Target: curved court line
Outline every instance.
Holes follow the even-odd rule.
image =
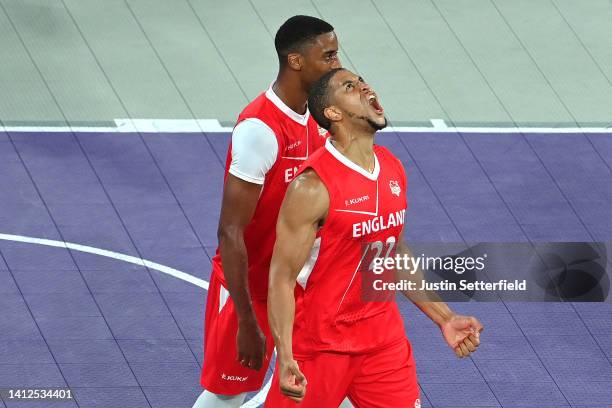
[[[68,249],[97,255],[115,259],[145,267],[173,276],[179,279],[193,284],[208,291],[209,282],[170,267],[144,259],[99,248],[61,241],[37,238],[17,235],[5,234],[0,233],[0,240],[12,241],[26,243],[55,247]]]
[[[16,235],[0,233],[0,240],[10,241],[41,245],[68,249],[77,251],[106,257],[146,267],[172,276],[195,285],[208,291],[209,286],[209,282],[195,277],[186,273],[167,266],[144,259],[99,248],[68,242]],[[258,407],[263,403],[271,385],[271,378],[253,398],[242,405],[245,408],[253,408]]]

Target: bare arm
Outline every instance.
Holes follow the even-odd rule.
[[[401,293],[412,302],[433,321],[440,326],[443,324],[454,314],[445,302],[444,303],[437,293],[433,291],[409,290],[405,290]],[[397,270],[397,280],[405,279],[417,283],[417,287],[420,287],[420,283],[425,280],[422,269],[418,268],[413,271]],[[414,254],[402,239],[398,246],[397,252],[401,255],[406,255],[411,258]]]
[[[258,201],[262,186],[242,180],[229,173],[224,188],[218,232],[219,246],[224,274],[230,295],[234,303],[239,325],[238,348],[239,354],[237,358],[244,365],[251,368],[258,369],[261,365],[263,357],[260,343],[263,338],[253,311],[248,285],[248,264],[247,253],[244,240],[244,230],[251,220]]]
[[[435,291],[425,290],[405,290],[401,293],[412,302],[425,314],[440,327],[446,341],[458,357],[466,357],[477,349],[480,343],[479,335],[484,328],[480,322],[474,317],[470,316],[461,316],[454,313]],[[416,283],[416,287],[420,287],[425,278],[422,269],[418,268],[413,271],[397,270],[396,280],[408,280]],[[397,249],[398,254],[413,257],[412,252],[402,239]]]
[[[313,170],[307,170],[292,182],[287,192],[279,214],[276,241],[270,267],[268,299],[268,313],[270,325],[277,349],[280,371],[281,391],[296,401],[302,400],[305,390],[304,378],[293,359],[292,346],[292,334],[295,310],[294,288],[299,272],[307,260],[316,237],[317,230],[325,218],[329,207],[329,198],[326,188]]]

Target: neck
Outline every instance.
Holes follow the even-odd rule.
[[[289,74],[281,69],[272,88],[276,95],[291,109],[295,112],[302,115],[306,113],[308,93],[297,76]]]
[[[340,129],[333,134],[333,143],[337,150],[350,160],[370,173],[374,170],[374,152],[373,148],[374,140],[374,131]]]

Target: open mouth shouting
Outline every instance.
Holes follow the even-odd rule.
[[[373,108],[376,114],[380,116],[384,114],[384,110],[382,106],[380,104],[376,95],[376,94],[373,93],[368,96],[367,97],[367,101],[369,105]]]

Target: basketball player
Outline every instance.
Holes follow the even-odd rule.
[[[194,408],[239,407],[244,400],[247,392],[260,389],[266,373],[274,346],[267,319],[267,296],[269,264],[275,239],[275,228],[279,209],[287,187],[301,164],[318,148],[324,144],[327,132],[319,128],[307,109],[308,88],[322,75],[332,69],[340,67],[338,56],[338,41],[331,25],[317,18],[299,15],[290,18],[280,27],[274,39],[280,67],[275,82],[242,111],[234,128],[227,156],[225,181],[218,232],[219,246],[212,262],[213,268],[208,294],[205,321],[204,358],[200,383],[205,390],[195,403]]]
[[[271,262],[268,304],[269,319],[277,350],[277,367],[265,406],[273,408],[294,407],[297,401],[304,408],[336,407],[347,395],[355,407],[419,408],[420,404],[414,359],[396,302],[366,302],[361,297],[366,287],[362,262],[367,252],[388,252],[400,243],[399,252],[409,253],[402,243],[402,233],[406,208],[406,176],[401,162],[386,149],[374,144],[374,133],[387,125],[384,111],[375,92],[360,77],[345,69],[335,69],[324,75],[311,89],[308,108],[319,124],[332,133],[326,144],[306,161],[289,187],[278,217],[277,237]],[[476,318],[455,315],[444,302],[415,301],[416,305],[439,326],[446,341],[459,357],[467,356],[478,347],[482,326]]]

